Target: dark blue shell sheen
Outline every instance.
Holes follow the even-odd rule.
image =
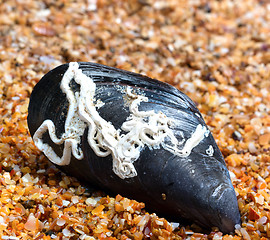
[[[137,176],[130,178],[121,179],[112,171],[112,156],[98,157],[87,142],[87,131],[85,131],[81,140],[81,147],[85,158],[81,160],[72,157],[69,165],[58,167],[66,173],[77,178],[87,185],[101,188],[110,193],[117,194],[145,202],[148,209],[157,213],[161,216],[165,216],[168,220],[177,221],[187,220],[208,229],[212,227],[217,227],[224,233],[234,232],[235,225],[240,223],[240,216],[235,192],[223,157],[211,133],[192,149],[191,153],[187,156],[178,156],[163,148],[153,149],[146,147],[141,150],[140,157],[133,163],[137,172]],[[179,132],[183,132],[185,137],[190,137],[199,124],[207,127],[199,111],[190,98],[180,91],[168,84],[134,73],[94,63],[80,62],[79,67],[85,75],[91,78],[96,85],[96,98],[101,100],[105,104],[96,110],[105,120],[110,122],[118,129],[129,115],[129,111],[117,89],[118,86],[128,86],[137,91],[142,92],[148,98],[148,102],[140,104],[140,111],[146,111],[153,110],[160,111],[173,120],[173,133],[180,138]],[[28,119],[28,125],[32,137],[41,124],[47,119],[52,120],[56,127],[56,135],[60,137],[64,130],[65,119],[68,111],[68,102],[66,97],[60,89],[60,83],[69,65],[64,64],[48,72],[38,83],[34,88],[30,99]],[[63,151],[63,145],[54,144],[47,133],[43,135],[44,142],[49,144],[60,157]],[[214,153],[210,155],[206,154],[206,150],[211,144]],[[77,89],[79,85],[73,84],[72,88]]]

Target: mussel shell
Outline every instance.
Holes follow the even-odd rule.
[[[236,197],[225,162],[211,133],[206,137],[193,149],[188,157],[181,157],[170,152],[161,147],[157,149],[150,149],[146,147],[142,150],[140,156],[134,163],[137,173],[136,177],[121,179],[112,170],[112,156],[98,157],[87,143],[87,129],[82,137],[82,148],[85,159],[77,160],[73,156],[69,165],[59,167],[65,172],[92,186],[96,186],[114,193],[118,193],[146,203],[147,208],[157,212],[162,216],[166,216],[175,221],[185,219],[192,221],[206,228],[217,227],[225,233],[234,231],[235,224],[240,224],[240,216]],[[101,117],[113,124],[118,130],[129,115],[129,110],[123,100],[123,95],[119,88],[128,86],[148,97],[148,102],[142,102],[139,107],[140,111],[148,111],[154,109],[156,113],[160,111],[173,120],[173,132],[178,138],[181,130],[186,138],[190,138],[198,125],[206,125],[199,111],[194,104],[185,94],[168,84],[137,74],[98,64],[82,62],[79,66],[83,73],[91,78],[96,83],[96,99],[99,99],[105,104],[97,110]],[[56,127],[56,134],[59,138],[64,131],[64,126],[68,108],[68,102],[65,95],[60,88],[60,82],[69,65],[65,64],[54,69],[45,75],[34,88],[30,99],[28,119],[29,129],[32,137],[44,120],[49,119],[53,121]],[[63,151],[63,145],[57,145],[52,142],[47,132],[43,137],[44,141],[49,143],[60,157]],[[211,145],[214,151],[212,156],[206,155],[206,149]],[[77,91],[80,86],[72,81],[72,90]]]

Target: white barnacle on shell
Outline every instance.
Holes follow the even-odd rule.
[[[208,145],[210,146],[206,149],[206,154],[211,157],[212,155],[213,157],[214,151],[213,146],[212,145]]]
[[[78,160],[83,159],[83,153],[80,144],[81,138],[88,126],[88,134],[87,139],[90,146],[97,156],[102,157],[112,155],[113,163],[113,171],[122,179],[136,176],[137,172],[133,164],[140,156],[141,151],[146,146],[151,149],[155,149],[161,146],[166,150],[180,156],[187,157],[191,152],[203,139],[209,135],[209,130],[204,126],[199,124],[191,136],[185,141],[183,133],[181,133],[182,140],[178,141],[171,128],[173,120],[169,118],[163,113],[152,110],[148,111],[140,111],[139,106],[141,102],[147,102],[148,98],[142,95],[136,94],[129,86],[125,90],[126,98],[128,98],[128,106],[130,114],[121,127],[122,131],[114,128],[113,124],[101,117],[97,110],[100,106],[100,102],[95,101],[96,85],[92,79],[84,74],[76,62],[71,62],[62,79],[60,87],[65,94],[69,104],[67,115],[64,128],[64,132],[60,138],[56,136],[54,123],[50,120],[45,120],[35,133],[33,138],[36,145],[52,162],[58,165],[69,165],[72,154]],[[43,135],[47,130],[52,141],[56,144],[64,144],[63,155],[60,157],[55,153],[51,146],[43,141]],[[69,85],[72,80],[81,86],[79,92],[74,93]]]

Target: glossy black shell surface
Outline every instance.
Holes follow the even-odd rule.
[[[121,179],[112,171],[112,159],[111,155],[103,158],[96,155],[87,142],[87,130],[82,137],[82,148],[84,155],[83,160],[77,160],[73,156],[69,165],[60,167],[64,172],[77,178],[87,184],[97,186],[108,191],[145,202],[147,208],[174,221],[186,219],[208,229],[215,226],[225,233],[233,232],[235,224],[240,224],[240,216],[236,196],[222,155],[211,134],[194,147],[188,157],[181,157],[161,148],[152,150],[146,147],[141,151],[141,156],[133,163],[137,172],[137,177]],[[206,126],[200,113],[193,102],[184,94],[175,88],[165,83],[137,74],[97,64],[83,62],[78,64],[85,75],[89,76],[96,83],[96,99],[99,99],[105,104],[97,110],[100,116],[114,125],[116,129],[120,129],[123,123],[129,115],[129,109],[124,103],[122,95],[119,90],[119,86],[129,86],[148,97],[148,102],[142,102],[138,108],[142,111],[155,110],[155,112],[160,111],[173,120],[173,132],[177,138],[181,138],[178,132],[183,131],[185,138],[190,138],[198,124]],[[30,99],[28,121],[29,129],[32,137],[44,120],[49,119],[53,121],[56,126],[56,133],[59,138],[63,132],[68,105],[65,94],[60,90],[60,83],[64,74],[68,68],[68,64],[64,64],[47,73],[34,88]],[[63,151],[63,145],[55,145],[46,133],[43,137],[53,148],[60,157]],[[210,144],[214,149],[213,155],[209,156],[206,151]],[[77,90],[80,86],[72,81],[72,89]]]

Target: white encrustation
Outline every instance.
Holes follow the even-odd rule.
[[[208,156],[212,157],[214,153],[214,150],[212,145],[209,145],[208,149],[206,149],[206,152]]]
[[[113,161],[113,171],[122,179],[136,176],[137,173],[133,163],[138,159],[143,148],[147,146],[151,149],[155,149],[161,146],[174,154],[184,157],[189,156],[193,148],[197,146],[203,139],[209,135],[209,131],[206,127],[199,124],[189,139],[180,141],[175,137],[171,128],[173,121],[161,112],[156,113],[154,110],[148,111],[139,111],[138,107],[141,102],[147,102],[148,98],[144,96],[136,94],[130,87],[127,87],[125,93],[128,100],[130,115],[122,125],[121,129],[116,129],[112,124],[101,117],[96,109],[103,104],[100,100],[95,103],[95,99],[96,85],[91,78],[85,75],[79,67],[79,63],[71,62],[63,77],[60,85],[62,92],[66,94],[69,105],[64,128],[65,131],[59,139],[56,135],[54,123],[50,120],[45,120],[35,133],[33,138],[36,145],[47,156],[49,160],[58,165],[69,165],[72,154],[78,160],[83,159],[83,153],[80,147],[81,137],[87,127],[89,128],[87,139],[90,146],[98,157],[105,157],[111,154]],[[61,158],[56,154],[51,146],[43,141],[43,135],[47,130],[51,139],[56,144],[64,144],[63,154]],[[69,85],[72,79],[80,86],[80,90],[74,93]],[[179,134],[183,137],[183,133]],[[182,145],[182,149],[178,148]]]

